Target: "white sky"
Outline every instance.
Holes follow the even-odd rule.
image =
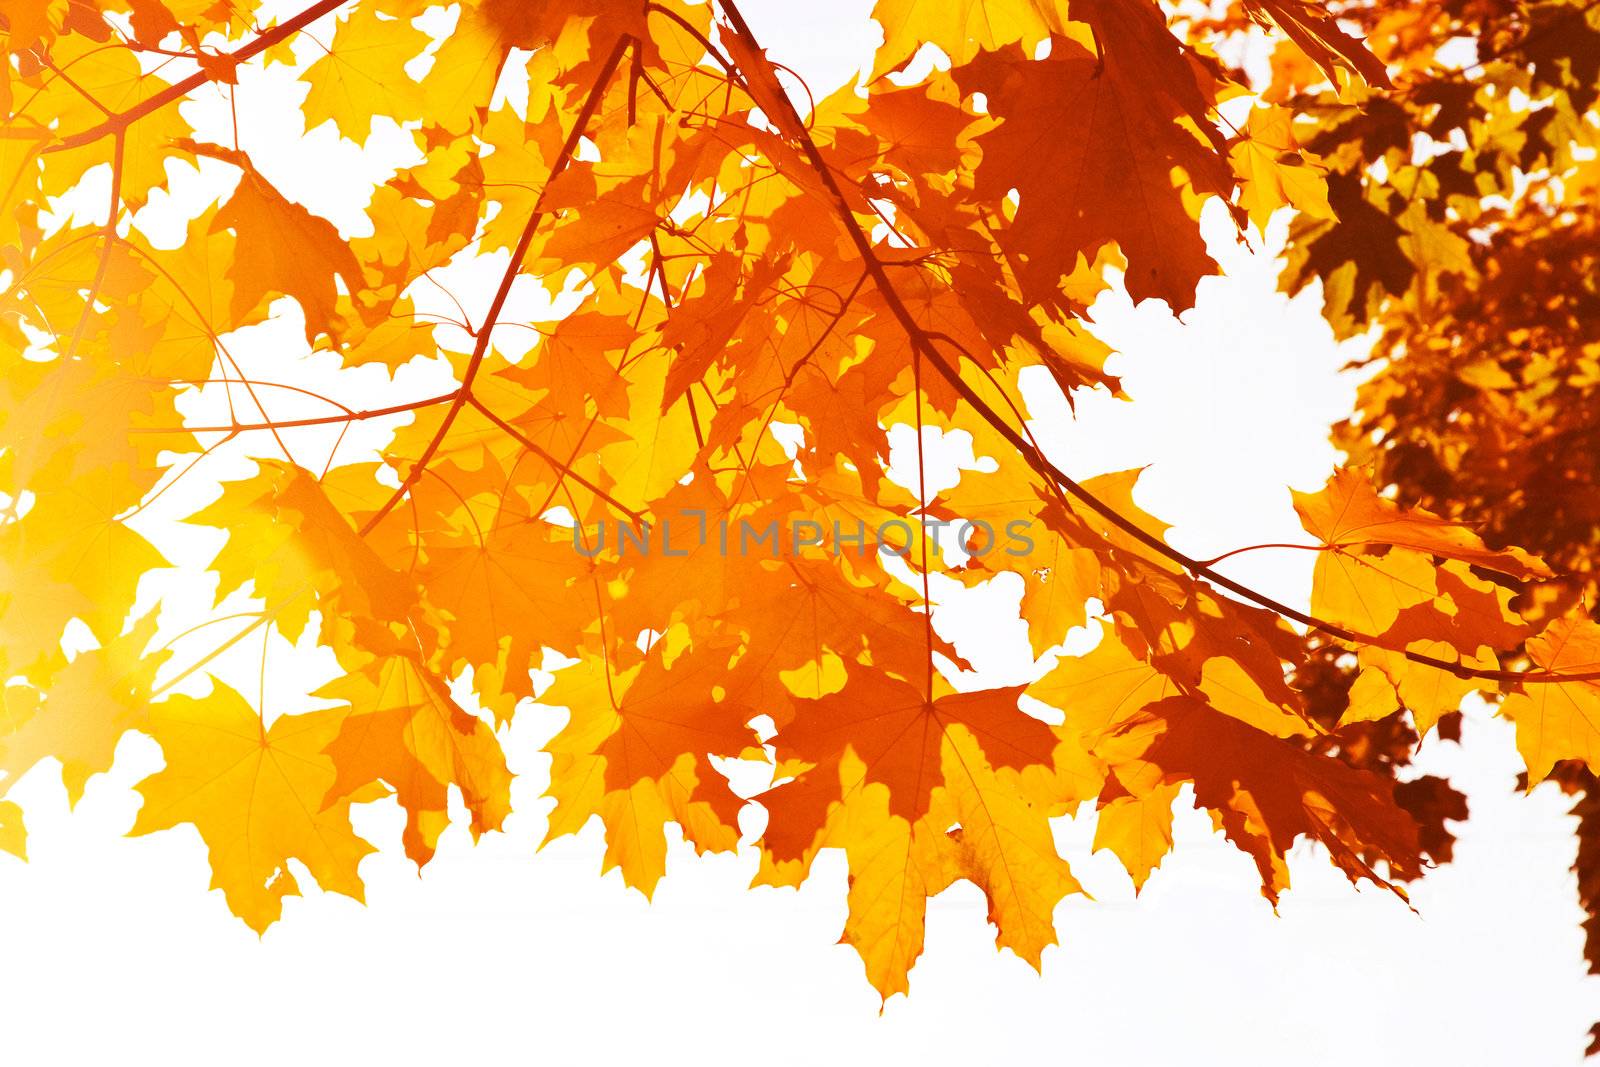
[[[961,885],[931,902],[927,952],[905,997],[880,1007],[852,950],[836,944],[845,908],[843,864],[830,857],[803,891],[747,890],[754,854],[700,859],[677,847],[653,904],[600,871],[599,826],[533,854],[545,826],[543,725],[519,722],[507,746],[518,779],[508,828],[473,846],[460,824],[445,832],[437,860],[418,877],[399,849],[400,814],[391,801],[366,807],[357,826],[383,850],[363,864],[369,907],[307,888],[261,940],[228,914],[192,828],[126,840],[138,803],[130,785],[159,766],[159,751],[145,738],[125,739],[115,771],[94,780],[72,814],[52,773],[33,773],[10,794],[24,803],[33,832],[28,865],[0,855],[0,1044],[15,1064],[339,1062],[353,1056],[399,1063],[454,1061],[868,1063],[1072,1062],[1091,1065],[1558,1064],[1578,1064],[1600,997],[1583,970],[1567,801],[1551,787],[1514,797],[1518,762],[1507,725],[1470,709],[1462,746],[1430,740],[1423,765],[1468,791],[1475,817],[1462,828],[1456,862],[1414,887],[1415,912],[1372,888],[1358,894],[1314,849],[1302,848],[1278,917],[1259,896],[1254,868],[1180,800],[1177,849],[1138,898],[1114,859],[1091,851],[1093,815],[1061,822],[1057,843],[1095,900],[1069,899],[1057,913],[1062,947],[1047,951],[1043,977],[994,945],[979,892]],[[1271,259],[1218,245],[1228,278],[1202,284],[1199,306],[1179,324],[1162,305],[1104,301],[1095,314],[1134,404],[1087,397],[1076,418],[1036,406],[1046,445],[1072,474],[1148,465],[1138,500],[1174,526],[1173,542],[1197,555],[1300,536],[1285,487],[1317,488],[1334,462],[1325,428],[1350,409],[1354,389],[1313,301],[1278,297]],[[750,1],[746,11],[765,46],[819,87],[843,80],[873,42],[865,3]],[[295,147],[264,82],[245,81],[239,97],[244,140],[294,146],[298,163],[271,176],[316,209],[368,164],[322,135]],[[1307,597],[1310,560],[1300,553],[1257,553],[1234,560],[1230,572],[1294,603]],[[1021,669],[1002,633],[978,657],[999,676]],[[957,632],[993,630],[977,611],[945,621]],[[265,352],[279,323],[238,344],[247,355]],[[190,117],[217,113],[218,100],[199,100]],[[423,374],[400,384],[423,396]]]

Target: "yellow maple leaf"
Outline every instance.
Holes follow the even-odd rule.
[[[1518,748],[1525,760],[1531,784],[1544,780],[1558,760],[1581,760],[1592,769],[1600,768],[1600,685],[1591,679],[1566,682],[1524,682],[1523,691],[1506,696],[1501,709],[1515,723]],[[1528,655],[1545,671],[1574,674],[1600,672],[1600,627],[1584,614],[1575,613],[1556,620],[1544,632],[1527,642]]]
[[[289,860],[302,862],[323,890],[363,900],[365,891],[357,869],[361,859],[375,849],[351,830],[350,809],[353,797],[324,804],[337,772],[325,751],[344,717],[328,710],[279,717],[269,729],[255,709],[236,692],[218,681],[210,695],[202,698],[176,696],[153,707],[148,730],[162,748],[167,766],[137,787],[145,800],[130,833],[140,835],[189,823],[197,829],[209,852],[214,888],[222,889],[231,910],[259,933],[280,918],[283,898],[300,892]]]
[[[1264,233],[1273,213],[1280,207],[1290,206],[1314,218],[1333,218],[1333,212],[1328,201],[1326,180],[1318,169],[1318,160],[1298,145],[1292,131],[1292,114],[1287,108],[1253,108],[1238,140],[1230,150],[1230,159],[1241,180],[1240,204]]]

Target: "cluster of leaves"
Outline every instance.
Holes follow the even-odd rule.
[[[1272,87],[1302,118],[1295,132],[1325,165],[1338,224],[1306,218],[1295,223],[1284,286],[1291,291],[1321,279],[1329,320],[1342,336],[1376,327],[1371,360],[1382,368],[1363,386],[1355,417],[1335,437],[1355,461],[1374,464],[1380,484],[1398,486],[1403,497],[1451,517],[1473,517],[1491,543],[1524,545],[1574,577],[1571,593],[1592,592],[1600,507],[1588,458],[1595,454],[1593,404],[1597,353],[1593,193],[1600,176],[1594,157],[1600,88],[1600,7],[1590,2],[1377,4],[1350,5],[1343,14],[1366,27],[1367,42],[1394,72],[1399,89],[1353,107],[1299,79],[1293,63],[1278,55]],[[1446,65],[1441,50],[1463,40],[1477,43],[1470,66]]]
[[[669,823],[700,851],[759,846],[762,882],[797,885],[822,848],[843,849],[851,874],[846,935],[884,996],[906,988],[928,897],[963,878],[986,893],[999,943],[1037,965],[1073,880],[1049,822],[1094,801],[1098,836],[1141,886],[1171,845],[1172,806],[1183,786],[1255,865],[1270,900],[1288,886],[1287,850],[1305,836],[1351,876],[1395,888],[1447,856],[1461,798],[1435,778],[1397,783],[1415,743],[1475,689],[1502,695],[1534,777],[1598,751],[1600,626],[1550,607],[1548,566],[1520,548],[1483,542],[1454,508],[1403,509],[1353,468],[1294,500],[1317,555],[1310,613],[1278,603],[1175,551],[1133,499],[1134,471],[1074,482],[1033,441],[1022,387],[1118,389],[1080,316],[1117,275],[1132,295],[1187,309],[1211,261],[1197,219],[1215,201],[1242,231],[1285,206],[1300,211],[1291,279],[1322,276],[1336,322],[1441,285],[1430,263],[1471,260],[1439,178],[1398,160],[1378,179],[1361,156],[1422,103],[1319,3],[1264,0],[1177,34],[1152,0],[879,0],[883,39],[869,83],[796,107],[802,86],[768,59],[733,2],[324,0],[266,30],[236,6],[148,0],[7,0],[5,18],[0,411],[0,656],[5,677],[0,787],[54,757],[74,797],[132,729],[156,739],[167,766],[145,782],[136,833],[193,823],[230,907],[258,930],[278,919],[298,862],[326,890],[361,896],[351,806],[391,795],[406,812],[405,852],[428,863],[457,792],[477,834],[503,825],[510,781],[498,733],[512,718],[568,709],[551,751],[551,837],[604,822],[607,866],[647,894],[664,872]],[[365,236],[345,233],[280,192],[269,161],[191,130],[179,103],[197,92],[245,93],[244,67],[291,63],[298,33],[327,41],[305,70],[304,122],[364,144],[380,129],[410,139],[419,157],[372,188]],[[214,561],[219,597],[248,593],[253,608],[198,621],[209,650],[196,656],[139,583],[167,562],[132,525],[178,483],[203,484],[228,455],[254,457],[254,475],[225,481],[187,521],[227,532]],[[449,390],[385,407],[323,397],[324,414],[284,416],[295,360],[271,381],[246,375],[229,347],[238,331],[298,311],[306,345],[349,370],[447,362]],[[935,623],[935,593],[986,583],[1013,589],[1043,676],[1029,686],[981,687]],[[250,633],[318,644],[340,669],[317,707],[266,708],[218,680],[178,695]],[[1248,18],[1283,31],[1291,108],[1269,102],[1234,129],[1217,107],[1247,87],[1206,42]],[[982,463],[945,488],[888,474],[890,427],[967,432]],[[620,525],[648,538],[689,513],[706,529],[815,530],[771,551],[729,551],[714,533],[669,555],[594,541]],[[475,322],[435,323],[418,306],[434,272],[475,258],[499,274]],[[1575,166],[1578,127],[1552,118],[1471,164],[1497,176],[1537,159]],[[185,239],[163,240],[152,202],[185,167],[231,180],[219,199],[187,204]],[[525,279],[562,311],[542,323],[507,319],[512,288]],[[1023,553],[980,552],[977,521],[1034,531]],[[371,421],[394,428],[377,456],[340,453],[344,429]],[[1086,656],[1060,655],[1068,630],[1094,621],[1104,636]],[[221,390],[220,421],[186,420],[179,407]],[[729,787],[734,763],[766,769],[753,798]],[[968,521],[961,544],[933,544],[931,521]],[[5,806],[0,843],[21,851],[20,810]],[[1337,116],[1309,137],[1294,122],[1319,107]],[[1534,121],[1489,103],[1482,123]],[[506,342],[516,325],[538,331],[532,349]]]
[[[1600,294],[1596,288],[1596,128],[1600,113],[1600,8],[1590,0],[1535,3],[1379,2],[1343,7],[1397,82],[1398,90],[1351,107],[1286,50],[1275,52],[1268,96],[1299,115],[1296,134],[1324,164],[1338,225],[1307,218],[1295,223],[1284,284],[1292,292],[1320,278],[1330,322],[1341,335],[1372,330],[1371,370],[1350,421],[1335,428],[1335,442],[1404,502],[1475,522],[1490,545],[1522,545],[1552,562],[1568,579],[1544,587],[1529,614],[1558,614],[1593,601],[1600,583]],[[1599,828],[1590,771],[1577,761],[1554,769],[1564,789],[1589,794],[1578,805],[1580,896],[1591,915],[1587,956],[1600,974]],[[1249,13],[1239,8],[1213,27],[1225,33],[1242,29]],[[1529,754],[1533,782],[1551,768]],[[1470,58],[1448,57],[1463,41],[1475,44]],[[1573,740],[1581,748],[1594,710]]]

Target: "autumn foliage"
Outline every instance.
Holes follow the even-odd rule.
[[[426,865],[459,797],[474,834],[499,829],[510,811],[503,731],[515,716],[550,719],[550,837],[604,823],[607,867],[648,895],[664,873],[670,823],[699,851],[759,848],[762,883],[798,885],[822,849],[843,849],[851,875],[846,937],[882,995],[906,990],[929,897],[964,879],[985,893],[999,944],[1038,965],[1061,899],[1079,891],[1049,823],[1090,805],[1104,846],[1142,886],[1170,847],[1173,804],[1183,787],[1256,867],[1269,900],[1288,887],[1287,851],[1308,837],[1349,875],[1396,891],[1448,857],[1463,799],[1442,780],[1398,773],[1474,691],[1513,721],[1532,782],[1600,766],[1600,629],[1589,615],[1598,539],[1593,117],[1600,98],[1600,13],[1581,3],[1244,1],[1197,14],[1142,0],[878,0],[883,42],[866,77],[823,98],[768,58],[734,2],[325,0],[276,21],[224,0],[3,0],[0,157],[0,674],[0,789],[52,758],[74,798],[132,730],[159,743],[166,767],[145,781],[135,834],[193,824],[230,908],[258,931],[278,920],[298,862],[324,890],[362,896],[352,806],[392,796],[406,813],[405,853]],[[1171,547],[1132,496],[1137,471],[1073,481],[1033,439],[1028,398],[1118,388],[1084,316],[1108,286],[1184,311],[1216,266],[1200,233],[1202,210],[1245,236],[1292,212],[1284,287],[1318,286],[1337,334],[1371,332],[1381,365],[1341,441],[1353,462],[1294,503],[1316,561],[1310,606],[1280,603]],[[305,88],[298,118],[355,143],[408,148],[339,227],[292,197],[236,112],[259,72],[291,65]],[[985,687],[939,626],[939,603],[984,582],[1010,589],[1040,668],[1031,685]],[[970,434],[975,464],[944,489],[889,465],[891,427]],[[264,659],[272,639],[337,665],[312,700],[274,698]],[[197,607],[166,568],[192,566],[199,534],[215,593]],[[279,349],[266,371],[237,357],[241,340],[270,327]],[[22,810],[0,799],[0,846],[23,853]],[[480,291],[453,293],[437,277],[475,263]],[[301,375],[317,359],[341,368],[330,391]],[[1099,630],[1092,652],[1062,654],[1069,630]]]

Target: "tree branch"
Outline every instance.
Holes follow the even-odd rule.
[[[124,111],[110,117],[102,123],[73,135],[45,148],[44,153],[61,151],[89,144],[105,136],[125,130],[129,125],[215,79],[213,75],[202,69]],[[267,30],[226,57],[237,63],[246,61],[298,32],[324,15],[342,6],[349,0],[321,0],[287,21]]]

